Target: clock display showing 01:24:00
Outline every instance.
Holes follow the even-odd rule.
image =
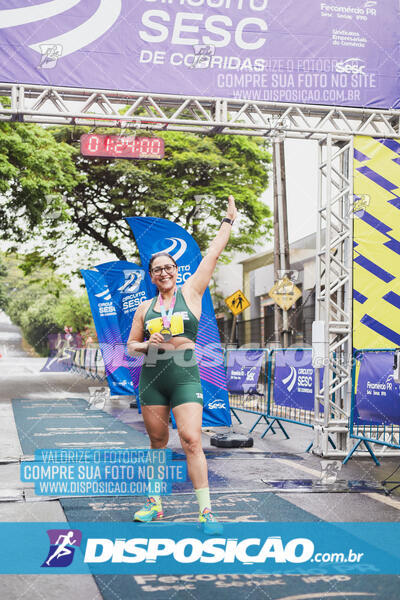
[[[85,134],[80,137],[81,154],[86,157],[109,158],[144,159],[162,159],[164,156],[164,141],[162,138],[137,136],[122,136],[102,134]]]

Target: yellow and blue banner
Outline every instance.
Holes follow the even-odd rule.
[[[378,349],[400,347],[400,139],[376,139],[364,136],[356,136],[354,142],[354,225],[353,300],[353,345],[355,349],[374,348]]]

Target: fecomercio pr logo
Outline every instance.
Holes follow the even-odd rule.
[[[50,543],[48,554],[44,562],[41,566],[54,568],[65,567],[69,566],[72,562],[74,557],[75,549],[80,546],[82,539],[82,531],[75,529],[55,529],[47,531]]]

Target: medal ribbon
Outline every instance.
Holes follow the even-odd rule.
[[[174,308],[176,300],[176,288],[171,303],[167,313],[165,308],[163,299],[161,294],[159,294],[159,299],[160,309],[162,316],[163,327],[166,329],[169,329]]]

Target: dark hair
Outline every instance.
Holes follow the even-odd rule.
[[[157,258],[163,256],[170,258],[173,262],[176,267],[178,266],[175,260],[171,255],[166,252],[158,252],[151,257],[149,264],[149,272],[151,272],[152,268],[153,261]]]

